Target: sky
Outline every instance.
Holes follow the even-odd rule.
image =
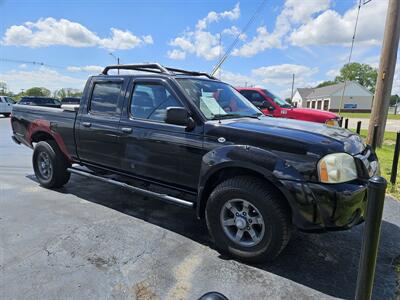
[[[124,63],[158,62],[166,66],[210,72],[238,36],[239,41],[222,67],[220,76],[222,80],[236,86],[252,85],[261,86],[284,98],[291,95],[292,74],[295,74],[295,87],[312,87],[325,80],[332,80],[348,60],[359,0],[266,0],[262,7],[263,0],[132,0],[128,1],[82,0],[59,1],[55,0],[23,1],[0,0],[0,81],[6,82],[10,90],[16,93],[33,86],[43,86],[53,91],[62,88],[82,89],[88,76],[100,73],[104,66],[116,63],[116,56]],[[372,0],[361,7],[352,60],[378,68],[388,0]],[[400,94],[400,71],[398,66],[392,92]],[[243,29],[254,15],[254,20],[243,34]]]

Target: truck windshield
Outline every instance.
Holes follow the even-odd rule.
[[[200,110],[205,117],[210,120],[230,118],[247,117],[257,117],[261,115],[260,111],[243,96],[233,88],[227,84],[221,82],[201,79],[193,79],[181,78],[177,80],[187,95]]]
[[[264,89],[263,91],[266,95],[268,97],[272,100],[279,106],[283,108],[290,108],[293,106],[284,100],[275,95],[268,91],[269,90]]]

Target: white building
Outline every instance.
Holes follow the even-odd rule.
[[[293,96],[292,103],[298,107],[318,109],[323,110],[338,111],[341,101],[344,85],[344,83],[338,83],[333,85],[317,88],[298,88]],[[355,81],[347,81],[345,91],[343,98],[342,111],[370,112],[372,106],[373,94],[367,89]]]

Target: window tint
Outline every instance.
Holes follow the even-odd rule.
[[[134,90],[131,101],[131,113],[133,117],[137,118],[154,120],[159,121],[165,121],[166,111],[168,107],[182,107],[182,105],[162,84],[152,83],[139,83],[135,85]]]
[[[119,98],[122,82],[105,82],[103,83],[96,83],[93,90],[90,107],[90,112],[94,114],[114,114],[117,112],[118,104],[118,96]]]

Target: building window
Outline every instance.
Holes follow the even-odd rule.
[[[318,100],[317,103],[317,109],[320,109],[318,110],[322,109],[322,100]]]
[[[309,108],[310,108],[310,101],[307,101],[306,107]]]
[[[325,99],[323,103],[323,110],[324,110],[328,111],[329,109],[329,101],[330,103],[329,99]]]
[[[315,109],[316,105],[316,101],[312,101],[311,106],[312,109]]]

